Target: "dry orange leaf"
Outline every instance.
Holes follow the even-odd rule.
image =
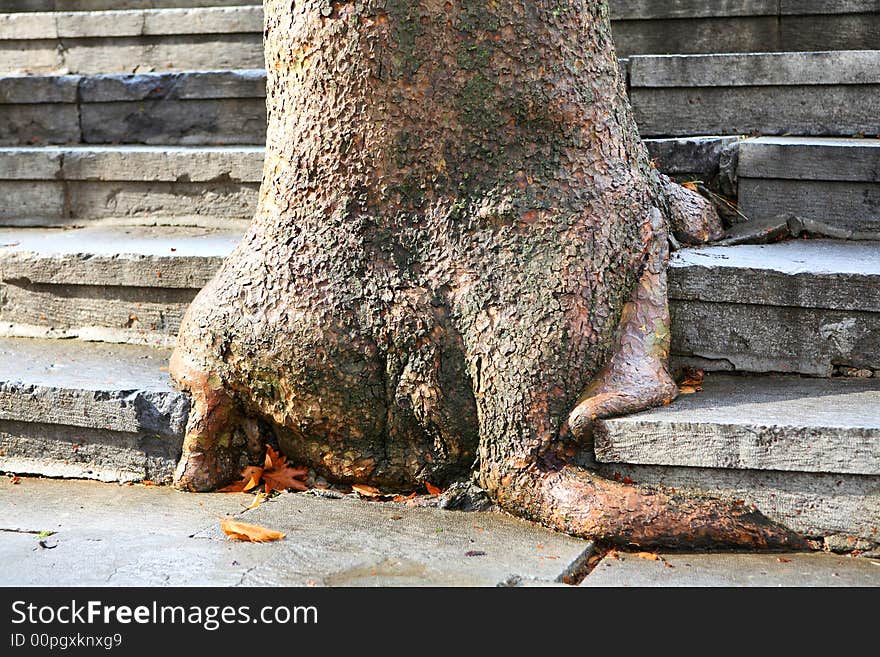
[[[218,492],[246,492],[256,487],[259,483],[263,474],[263,468],[256,466],[247,466],[241,471],[241,480],[219,490]]]
[[[633,555],[639,558],[647,560],[656,561],[662,561],[662,558],[658,554],[650,552],[638,552]]]
[[[351,486],[353,490],[361,496],[370,498],[374,498],[379,497],[382,495],[380,490],[377,488],[372,486],[360,484],[356,484]]]
[[[236,521],[227,518],[221,521],[221,527],[225,534],[234,540],[250,542],[268,542],[283,539],[286,535],[281,532],[256,525]]]
[[[425,486],[429,494],[436,495],[442,493],[442,489],[434,485],[429,482],[425,482]]]
[[[414,499],[416,496],[416,492],[411,492],[408,496],[401,495],[397,495],[391,500],[394,502],[402,502]]]

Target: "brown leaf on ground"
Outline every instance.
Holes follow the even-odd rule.
[[[284,538],[285,534],[281,532],[256,525],[253,525],[232,520],[227,518],[221,521],[221,527],[225,534],[234,540],[250,542],[266,542],[279,540]]]
[[[406,496],[402,495],[397,495],[392,498],[392,502],[403,502],[414,499],[416,496],[416,492],[413,492]]]
[[[381,491],[377,488],[372,486],[361,484],[355,484],[351,486],[352,490],[358,493],[362,497],[373,498],[377,498],[382,496]]]
[[[429,482],[424,482],[426,488],[429,494],[433,495],[437,495],[442,493],[444,490],[434,485]]]
[[[638,552],[633,555],[634,556],[641,559],[655,561],[662,561],[663,559],[658,554],[650,552]]]
[[[682,394],[693,394],[703,390],[704,371],[700,369],[693,369],[687,368],[683,378],[678,384],[679,390]]]
[[[11,478],[11,483],[15,485],[20,483],[21,479],[18,475],[13,475]]]
[[[259,484],[263,474],[263,468],[256,466],[247,466],[242,471],[240,476],[241,480],[219,490],[218,492],[246,492],[254,488]]]

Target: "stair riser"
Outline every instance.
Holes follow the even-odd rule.
[[[815,537],[839,534],[859,537],[877,543],[880,533],[880,477],[876,476],[814,474],[789,472],[763,472],[751,470],[732,470],[680,467],[648,466],[635,466],[624,464],[603,464],[599,469],[606,477],[628,478],[640,484],[652,484],[673,488],[678,491],[694,491],[715,497],[721,496],[748,505],[754,504],[770,518],[806,535]]]
[[[631,89],[630,97],[640,132],[643,136],[682,136],[704,134],[742,134],[844,136],[880,134],[880,85],[853,86],[696,88],[692,89]]]
[[[182,437],[161,437],[154,434],[121,432],[53,424],[0,421],[0,471],[58,477],[92,479],[109,482],[140,481],[146,479],[158,482],[167,482],[171,480],[181,449]]]
[[[740,177],[738,186],[739,194],[739,209],[745,217],[758,219],[780,215],[792,215],[830,225],[844,232],[841,237],[860,240],[880,240],[880,183],[855,181],[789,180]]]
[[[155,101],[71,104],[0,105],[0,145],[79,144],[233,145],[259,145],[265,142],[266,111],[264,99],[241,98],[182,101]]]
[[[126,73],[165,71],[245,69],[258,68],[264,66],[261,33],[249,34],[207,35],[181,35],[78,39],[8,40],[0,41],[0,73],[18,75],[36,75]]]
[[[86,181],[52,182],[20,180],[12,181],[0,181],[0,226],[45,226],[82,225],[96,221],[115,224],[142,225],[230,226],[252,218],[256,207],[259,185],[255,183],[185,183],[128,181],[96,182]]]
[[[724,371],[797,373],[823,377],[831,376],[834,365],[880,370],[880,313],[755,305],[673,300],[670,304],[672,317],[673,355],[683,364],[694,363],[707,370]]]

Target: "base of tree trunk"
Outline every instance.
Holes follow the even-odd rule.
[[[671,402],[678,391],[666,367],[670,342],[666,274],[669,231],[681,241],[698,244],[720,233],[720,221],[709,203],[654,171],[635,127],[611,40],[608,2],[531,0],[328,3],[317,0],[265,0],[269,120],[266,159],[258,210],[248,233],[185,315],[171,366],[172,379],[192,394],[193,406],[175,482],[184,490],[209,491],[236,478],[243,464],[260,460],[263,443],[276,441],[291,461],[310,466],[329,480],[404,490],[474,479],[504,509],[565,532],[621,545],[680,547],[802,548],[800,538],[755,512],[711,499],[685,497],[603,479],[568,456],[588,443],[595,420]]]

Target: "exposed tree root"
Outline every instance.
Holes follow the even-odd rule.
[[[756,510],[712,498],[690,497],[612,481],[598,476],[582,468],[563,466],[557,471],[543,471],[537,468],[529,469],[509,479],[510,484],[498,493],[500,505],[515,513],[526,515],[536,521],[563,532],[619,546],[683,549],[730,548],[743,549],[804,549],[810,547],[800,536],[767,518]]]

